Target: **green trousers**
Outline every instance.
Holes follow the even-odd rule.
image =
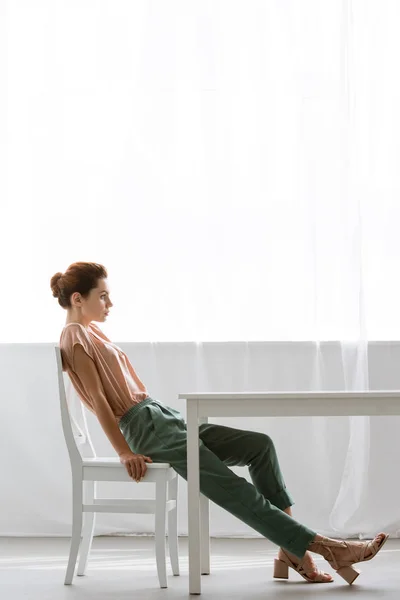
[[[204,424],[199,427],[200,480],[200,492],[276,544],[302,558],[309,544],[317,534],[296,521],[284,512],[293,502],[285,486],[273,442],[267,435],[261,433],[241,430],[213,424]],[[128,410],[119,422],[119,426],[132,452],[147,455],[155,462],[168,462],[178,474],[187,480],[187,438],[186,425],[182,416],[179,412],[151,398],[146,399]],[[248,466],[253,485],[233,472],[228,466]]]

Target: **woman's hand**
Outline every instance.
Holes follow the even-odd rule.
[[[147,470],[146,462],[149,463],[153,463],[152,459],[146,456],[139,454],[135,454],[131,452],[125,452],[120,455],[120,461],[125,467],[130,477],[137,482],[141,481],[145,474]]]

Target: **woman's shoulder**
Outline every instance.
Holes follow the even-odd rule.
[[[75,345],[79,342],[87,350],[88,347],[94,347],[95,335],[88,329],[79,323],[75,322],[73,323],[68,323],[63,329],[60,335],[60,347],[66,349],[70,348],[72,350]]]
[[[88,346],[95,347],[103,346],[105,342],[111,342],[98,327],[92,323],[90,323],[87,328],[77,322],[73,322],[66,324],[61,333],[60,338],[60,346],[65,348],[69,347],[72,349],[76,343],[81,343],[87,351]]]
[[[90,330],[79,323],[75,322],[67,323],[60,334],[60,347],[65,363],[71,365],[73,371],[74,369],[74,359],[75,349],[77,345],[80,345],[88,356],[94,360],[96,355],[96,346],[94,334]]]

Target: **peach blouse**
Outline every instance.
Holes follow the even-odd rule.
[[[123,416],[131,406],[140,402],[148,396],[146,388],[137,375],[125,353],[116,345],[110,341],[100,329],[92,322],[87,329],[79,323],[69,323],[63,328],[60,338],[60,346],[63,365],[63,370],[67,372],[77,393],[88,409],[95,413],[95,403],[94,398],[105,397],[108,402],[117,421]],[[99,375],[98,389],[93,389],[93,384],[86,383],[83,375],[79,377],[75,371],[74,358],[74,349],[76,345],[81,345],[86,354],[93,360]]]

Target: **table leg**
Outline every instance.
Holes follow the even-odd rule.
[[[209,518],[209,501],[207,497],[201,494],[200,499],[200,526],[201,534],[200,532],[201,546],[201,574],[206,575],[210,574],[210,547]],[[199,420],[200,423],[208,423],[208,418],[202,416]]]
[[[187,400],[187,466],[188,488],[188,538],[189,572],[189,590],[190,594],[201,594],[201,564],[200,541],[200,507],[199,462],[198,401],[194,400]]]

